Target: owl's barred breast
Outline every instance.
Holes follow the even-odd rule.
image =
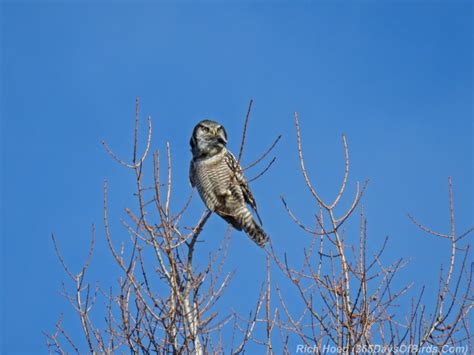
[[[238,198],[232,188],[232,184],[233,174],[225,159],[226,151],[224,148],[222,151],[212,157],[204,159],[199,159],[194,162],[196,181],[196,186],[200,195],[208,208],[213,211],[227,207],[229,209],[229,202],[237,202]],[[241,202],[239,203],[244,204],[243,197]]]

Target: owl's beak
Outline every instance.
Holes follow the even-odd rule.
[[[214,127],[210,129],[210,133],[211,133],[213,137],[216,137],[218,142],[225,145],[227,142],[227,141],[223,135],[219,133],[219,127]]]

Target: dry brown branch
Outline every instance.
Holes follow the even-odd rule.
[[[85,280],[94,247],[95,231],[93,226],[91,243],[86,260],[78,274],[73,273],[60,252],[56,238],[52,235],[54,249],[65,272],[75,285],[71,293],[64,284],[63,293],[77,313],[83,332],[83,341],[76,342],[66,331],[61,318],[57,323],[55,332],[47,337],[47,345],[51,352],[68,353],[67,347],[73,352],[106,353],[124,352],[141,353],[191,353],[202,354],[223,349],[221,333],[234,317],[233,313],[226,315],[217,306],[234,273],[225,273],[223,268],[230,242],[230,228],[218,249],[209,256],[207,264],[198,266],[195,262],[199,238],[212,212],[206,210],[196,223],[189,227],[181,223],[190,205],[192,193],[181,209],[174,213],[171,202],[173,190],[172,181],[172,157],[170,144],[166,143],[166,181],[161,183],[160,151],[153,153],[153,187],[144,185],[146,170],[144,164],[151,146],[152,130],[151,118],[148,119],[148,133],[144,154],[138,156],[139,106],[137,97],[136,104],[132,164],[118,157],[104,141],[105,150],[116,162],[134,171],[136,207],[124,209],[129,220],[120,220],[126,232],[126,238],[116,237],[112,231],[108,200],[108,182],[104,179],[104,230],[108,248],[119,270],[118,289],[110,287],[107,293],[98,288],[93,288]],[[98,295],[103,296],[105,311],[105,327],[101,328],[96,325],[90,315]],[[239,160],[243,154],[248,123],[252,104],[251,100],[245,121]],[[247,341],[254,339],[250,331],[247,335],[243,335],[241,349],[245,348]],[[266,293],[261,294],[266,297],[266,313],[270,315],[268,280]],[[279,137],[272,145],[253,166],[257,165],[277,144]],[[268,336],[270,336],[276,320],[268,318]],[[259,298],[260,305],[265,298]],[[266,172],[267,166],[259,176]]]
[[[258,179],[262,176],[269,170],[272,165],[276,160],[276,157],[274,157],[263,170],[254,177],[249,179],[248,181],[249,183],[254,181]]]
[[[244,171],[252,168],[257,165],[274,149],[276,145],[280,140],[282,136],[281,133],[273,142],[267,150],[258,158],[252,163],[251,163],[242,169]]]
[[[350,221],[364,194],[368,181],[361,185],[355,182],[355,194],[344,211],[338,209],[345,195],[349,181],[349,148],[346,137],[342,135],[344,155],[344,174],[337,194],[332,202],[323,201],[316,183],[310,180],[303,154],[301,128],[297,113],[293,115],[296,132],[297,154],[304,183],[314,201],[312,215],[315,219],[308,225],[296,216],[295,210],[309,207],[299,205],[291,210],[286,199],[281,197],[285,209],[299,230],[304,230],[306,244],[295,257],[284,245],[270,243],[266,249],[266,274],[253,306],[245,317],[234,310],[228,311],[219,303],[225,301],[226,291],[236,271],[227,272],[225,266],[231,239],[231,227],[208,255],[203,256],[200,248],[203,236],[207,236],[206,224],[211,215],[206,209],[197,221],[188,216],[192,195],[174,212],[173,164],[171,145],[166,142],[166,158],[162,166],[158,149],[152,155],[153,171],[149,173],[145,164],[151,145],[152,124],[149,117],[146,145],[143,155],[138,154],[139,108],[136,102],[132,164],[120,158],[104,143],[105,149],[115,161],[133,171],[135,207],[125,208],[126,217],[119,220],[125,234],[116,231],[108,204],[108,182],[104,179],[103,216],[105,241],[119,274],[103,289],[89,282],[96,233],[93,225],[90,245],[84,262],[76,275],[61,253],[56,237],[52,235],[53,247],[71,285],[64,284],[62,293],[76,314],[82,334],[73,334],[67,331],[61,316],[50,334],[45,334],[49,351],[60,353],[162,353],[185,354],[264,352],[268,354],[303,352],[327,353],[332,345],[342,353],[370,353],[374,346],[385,346],[380,352],[393,353],[393,347],[413,346],[419,349],[425,346],[472,346],[470,317],[474,299],[472,288],[473,265],[467,240],[474,227],[456,236],[455,215],[452,180],[448,179],[449,205],[449,232],[439,232],[426,227],[409,214],[410,219],[423,231],[449,243],[449,256],[441,269],[436,300],[430,305],[425,304],[427,285],[409,301],[408,296],[417,287],[411,282],[399,282],[409,258],[387,261],[384,253],[387,249],[388,237],[377,243],[368,243],[368,225],[364,208],[360,207],[359,228],[354,228]],[[245,118],[238,160],[242,160],[253,100],[251,100]],[[250,169],[263,162],[280,140],[280,135],[261,156],[244,169]],[[250,182],[265,174],[274,162],[274,157]],[[368,245],[379,245],[379,249],[367,249]]]
[[[148,119],[148,136],[145,150],[141,158],[137,162],[136,157],[136,145],[134,145],[134,155],[133,162],[134,163],[130,164],[121,159],[111,150],[106,142],[102,141],[103,146],[112,158],[117,162],[123,166],[131,169],[135,169],[141,166],[145,160],[149,151],[151,143],[152,131],[152,121],[150,116]],[[135,138],[137,141],[138,137],[136,132]]]
[[[240,147],[237,161],[240,163],[243,154],[244,144],[245,146],[246,137],[250,115],[253,103],[253,101],[251,98],[248,108],[244,123]],[[244,171],[256,166],[265,159],[268,154],[274,149],[276,145],[279,141],[283,135],[279,135],[273,142],[267,150],[258,158],[253,162],[248,165],[241,170]],[[268,171],[275,161],[277,157],[273,157],[264,169],[253,177],[248,180],[249,183],[254,181],[258,179],[262,176]]]
[[[241,145],[240,145],[238,157],[237,162],[240,163],[242,157],[245,144],[247,128],[253,103],[253,99],[251,99],[248,107],[246,116],[244,121],[244,125],[242,133]]]
[[[279,302],[286,317],[279,320],[281,329],[287,330],[298,336],[302,345],[311,347],[312,351],[323,352],[324,345],[332,345],[344,353],[369,352],[371,346],[410,346],[420,348],[428,343],[440,347],[447,344],[455,346],[471,340],[471,333],[468,326],[467,317],[472,307],[472,270],[466,272],[467,248],[463,250],[464,256],[459,265],[459,275],[453,285],[456,256],[460,249],[455,243],[465,237],[472,229],[456,237],[455,232],[452,182],[449,178],[450,232],[446,234],[434,231],[420,224],[410,215],[410,219],[424,231],[451,240],[451,251],[446,274],[440,278],[440,287],[433,317],[429,316],[423,303],[423,289],[406,316],[400,311],[400,304],[414,284],[409,282],[395,290],[393,281],[408,261],[400,259],[387,267],[381,258],[387,243],[386,238],[379,250],[369,259],[367,252],[367,223],[363,207],[360,213],[360,224],[358,246],[346,244],[345,231],[340,227],[352,214],[358,205],[365,190],[367,181],[361,189],[357,181],[355,196],[349,208],[339,217],[335,217],[335,208],[342,199],[348,182],[349,170],[348,143],[343,134],[343,141],[345,162],[344,177],[339,191],[333,203],[324,202],[308,175],[303,155],[300,124],[296,112],[294,116],[298,154],[302,174],[306,185],[312,197],[316,200],[319,211],[315,213],[316,228],[309,227],[297,217],[283,197],[281,199],[288,214],[298,227],[311,236],[309,248],[303,250],[303,263],[297,268],[290,266],[286,252],[282,261],[271,244],[267,251],[283,274],[299,293],[299,300],[304,304],[303,311],[297,316],[288,309],[286,295],[278,288]],[[320,248],[315,247],[318,235],[320,240]],[[463,281],[466,285],[461,293]],[[347,252],[352,249],[352,256]],[[297,301],[292,297],[293,304]],[[324,243],[326,239],[331,243]]]
[[[437,302],[431,319],[420,319],[420,326],[418,346],[421,347],[428,343],[437,345],[456,344],[456,340],[452,336],[454,332],[459,332],[464,330],[466,339],[470,342],[471,336],[469,328],[465,327],[463,317],[467,317],[472,307],[473,293],[471,286],[473,274],[473,262],[469,271],[464,275],[464,269],[466,268],[467,258],[469,251],[469,245],[467,245],[463,251],[464,255],[459,267],[460,271],[453,290],[452,280],[453,280],[456,263],[456,251],[459,250],[457,244],[458,240],[466,236],[473,228],[470,229],[459,237],[455,236],[455,218],[453,193],[452,184],[452,178],[448,177],[450,234],[441,233],[436,231],[417,222],[413,217],[409,216],[415,225],[428,234],[450,240],[450,245],[451,249],[446,277],[441,270],[439,279],[440,283],[440,289],[437,298]],[[464,294],[460,295],[459,292],[461,280],[465,277],[467,284]],[[445,323],[451,319],[450,324]]]

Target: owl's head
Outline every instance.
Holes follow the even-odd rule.
[[[223,126],[217,122],[210,120],[204,120],[195,125],[190,142],[191,150],[194,158],[210,157],[220,152],[227,145],[227,134]]]

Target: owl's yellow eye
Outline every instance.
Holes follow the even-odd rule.
[[[209,131],[209,128],[206,126],[201,126],[202,131],[206,133],[210,132]]]

